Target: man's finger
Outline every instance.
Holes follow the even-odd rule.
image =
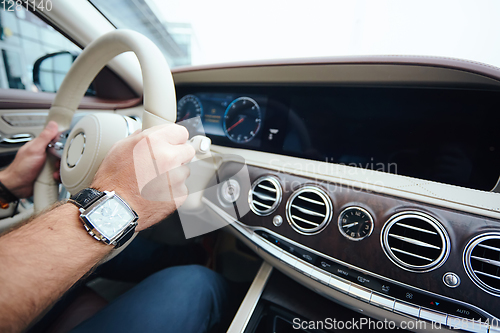
[[[160,174],[164,173],[175,168],[192,160],[195,155],[195,151],[193,147],[187,144],[181,145],[165,145],[162,147],[152,147],[158,168]]]
[[[37,149],[42,149],[48,145],[51,141],[51,140],[55,138],[58,133],[58,126],[56,122],[52,121],[50,121],[46,126],[44,129],[37,138],[33,140],[33,144],[32,145],[36,146]]]

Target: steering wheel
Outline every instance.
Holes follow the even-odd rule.
[[[115,30],[100,37],[86,47],[73,64],[59,88],[48,114],[47,122],[54,121],[58,124],[60,132],[69,130],[75,112],[85,92],[95,77],[106,64],[117,55],[130,51],[134,52],[138,59],[141,67],[144,88],[143,97],[144,111],[142,125],[143,129],[168,122],[176,122],[176,101],[174,84],[170,69],[163,55],[156,45],[143,35],[131,30]],[[62,154],[60,171],[62,183],[69,192],[73,194],[90,185],[99,166],[113,144],[129,135],[128,122],[120,115],[108,113],[86,115],[70,131]],[[54,157],[49,155],[43,169],[35,183],[34,192],[34,203],[35,213],[43,210],[58,200],[58,185],[52,175],[55,170]]]

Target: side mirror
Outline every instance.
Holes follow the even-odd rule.
[[[48,54],[38,59],[33,66],[33,82],[40,91],[45,92],[57,92],[63,80],[79,53],[66,51],[59,52]],[[96,94],[92,84],[90,85],[85,95],[90,96],[95,96]]]
[[[69,70],[72,64],[78,55],[67,51],[59,52],[48,54],[38,59],[35,63],[33,69],[33,81],[39,90],[45,92],[57,92],[66,74]]]

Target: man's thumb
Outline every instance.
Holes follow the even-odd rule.
[[[35,144],[40,145],[40,148],[44,147],[48,145],[52,139],[54,139],[58,132],[58,126],[56,122],[52,121],[50,121],[43,130],[37,138],[36,141],[38,142]]]

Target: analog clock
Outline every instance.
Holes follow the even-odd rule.
[[[341,212],[339,216],[338,225],[340,232],[347,238],[354,241],[358,241],[370,236],[373,230],[374,224],[373,219],[369,212],[363,208],[357,207],[348,207]]]

